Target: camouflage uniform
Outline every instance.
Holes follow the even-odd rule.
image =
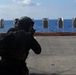
[[[20,28],[22,26],[19,26],[19,28],[14,28],[10,29],[8,32],[0,42],[1,43],[0,46],[0,50],[4,51],[2,54],[2,60],[4,60],[0,62],[1,64],[0,65],[1,69],[0,67],[0,73],[2,73],[2,75],[8,75],[6,74],[11,75],[29,75],[29,71],[27,67],[25,62],[28,56],[30,48],[31,49],[37,54],[40,54],[41,52],[41,47],[37,41],[35,40],[37,39],[34,39],[33,33],[29,32],[27,28],[26,30],[26,26],[23,30],[23,26],[22,28]],[[22,23],[23,23],[23,22],[22,18],[20,21],[22,22],[19,22],[23,25]]]

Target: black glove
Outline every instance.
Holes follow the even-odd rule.
[[[31,27],[30,32],[33,36],[36,30],[33,28],[32,29]]]

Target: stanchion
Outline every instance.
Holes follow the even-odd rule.
[[[63,28],[64,29],[64,25],[63,18],[58,18],[58,28]],[[62,31],[64,32],[64,30]]]
[[[48,32],[49,30],[49,23],[48,18],[43,18],[42,21],[42,29],[48,28]]]
[[[1,19],[0,22],[0,28],[3,28],[4,26],[4,19]]]
[[[18,23],[19,19],[17,17],[14,21],[14,27],[17,27],[18,25]]]

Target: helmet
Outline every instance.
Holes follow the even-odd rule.
[[[23,29],[28,32],[29,32],[29,28],[32,24],[33,27],[34,22],[30,17],[24,16],[25,17],[21,17],[18,22],[18,27],[19,29]]]

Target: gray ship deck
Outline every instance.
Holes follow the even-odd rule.
[[[72,74],[76,74],[76,36],[35,36],[35,37],[39,42],[41,45],[42,49],[42,53],[39,55],[34,54],[32,50],[30,50],[30,52],[29,56],[27,60],[27,66],[28,66],[30,71],[30,75],[58,75],[69,74],[67,75]]]
[[[76,33],[37,33],[36,32],[35,37],[39,42],[42,48],[42,53],[39,55],[34,54],[32,50],[30,50],[30,52],[26,62],[27,62],[27,65],[29,69],[30,73],[30,75],[62,75],[66,74],[64,75],[69,74],[67,75],[73,74],[71,75],[76,74]]]

